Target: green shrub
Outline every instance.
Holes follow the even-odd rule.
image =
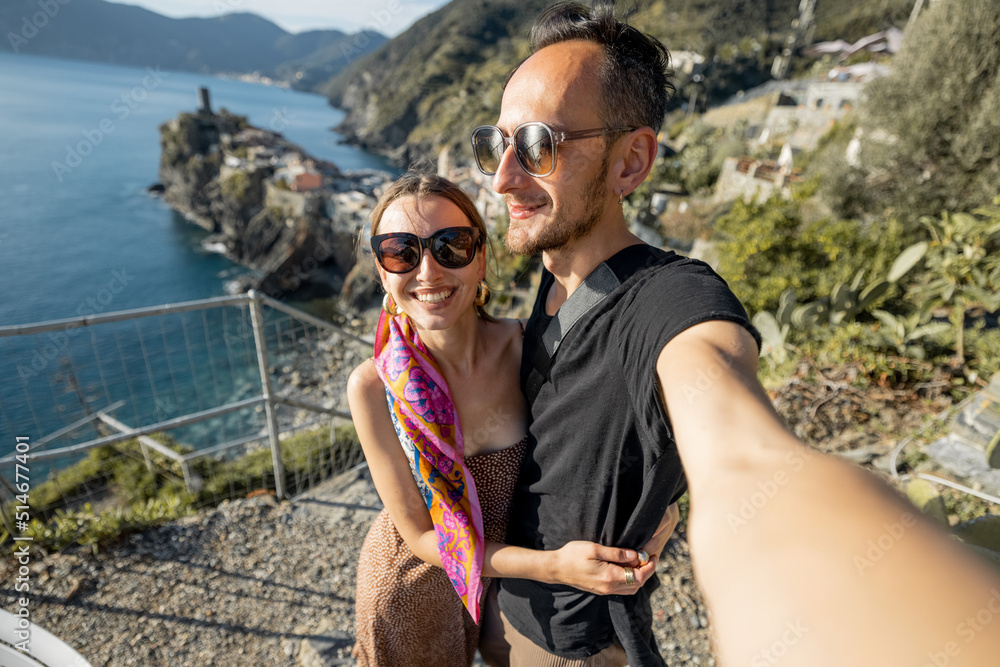
[[[32,538],[36,544],[52,551],[57,551],[76,544],[90,547],[95,554],[101,546],[130,532],[143,530],[158,524],[192,514],[191,498],[183,495],[170,495],[151,499],[123,508],[114,508],[96,513],[89,502],[82,510],[67,512],[59,509],[47,523],[33,519],[23,535]]]
[[[262,448],[230,461],[201,456],[191,461],[192,472],[207,481],[197,493],[191,494],[185,489],[178,463],[152,450],[148,451],[156,471],[147,468],[137,441],[130,440],[115,446],[95,448],[82,461],[61,471],[32,491],[32,504],[37,511],[25,534],[50,551],[57,551],[73,545],[89,546],[95,551],[119,536],[192,514],[196,508],[273,486],[273,472],[270,448]],[[356,461],[362,452],[352,423],[334,427],[331,447],[331,426],[326,426],[288,436],[282,440],[281,447],[290,493],[304,490],[293,486],[302,476],[310,480],[325,477]],[[98,489],[103,487],[108,493],[106,509],[96,510],[87,502],[81,510],[51,509],[82,493],[85,488]],[[191,447],[176,444],[167,436],[157,434],[156,438],[180,453],[191,452]],[[10,537],[4,532],[0,542]]]
[[[286,481],[290,483],[304,475],[315,475],[319,469],[335,470],[340,467],[340,462],[353,460],[360,454],[360,445],[353,425],[347,424],[334,428],[333,439],[337,446],[331,448],[330,425],[285,437],[281,442],[282,459],[286,473]],[[264,446],[236,459],[221,461],[203,458],[197,460],[202,467],[195,471],[207,481],[197,497],[197,504],[210,504],[222,499],[241,496],[255,490],[273,487],[273,467],[271,449]],[[289,489],[293,493],[301,489]]]
[[[220,186],[224,196],[237,202],[242,203],[246,199],[247,193],[251,185],[250,180],[246,173],[241,170],[235,170],[225,178],[221,180]]]
[[[90,450],[85,458],[73,465],[56,472],[50,478],[32,490],[31,499],[33,508],[44,513],[51,508],[62,504],[86,493],[88,489],[107,487],[112,489],[115,501],[122,505],[140,502],[156,497],[164,487],[171,487],[171,491],[177,491],[177,481],[163,476],[172,472],[177,479],[182,473],[173,461],[149,448],[147,453],[154,466],[154,471],[150,471],[146,465],[140,444],[135,440],[127,440],[118,444],[99,447]],[[156,439],[179,453],[184,453],[192,449],[178,445],[168,436],[158,435]]]
[[[879,332],[881,324],[868,322],[851,322],[838,327],[818,329],[807,333],[798,331],[798,336],[793,336],[793,341],[802,354],[815,360],[816,365],[821,367],[855,365],[863,372],[858,378],[863,385],[874,381],[892,385],[913,383],[932,380],[934,373],[934,364],[925,361],[899,356],[894,348],[888,345]],[[923,343],[928,347],[926,358],[931,359],[938,357],[945,349],[940,341],[932,339]]]
[[[853,115],[849,114],[836,122],[819,140],[815,149],[795,156],[795,166],[807,174],[811,172],[812,165],[828,165],[834,160],[838,159],[842,161],[848,144],[856,131],[857,123]],[[821,182],[828,180],[826,169],[821,169]]]
[[[751,313],[777,310],[781,293],[792,287],[800,303],[829,295],[838,283],[850,283],[862,268],[870,279],[886,272],[905,245],[906,239],[901,225],[894,220],[870,225],[851,220],[821,220],[805,224],[802,218],[802,204],[815,192],[816,182],[807,182],[787,200],[777,194],[764,201],[736,201],[729,212],[718,219],[715,226],[715,238],[719,243],[719,271]]]
[[[111,447],[100,447],[91,450],[83,460],[71,466],[57,472],[46,481],[32,489],[31,498],[31,503],[34,508],[43,510],[60,502],[64,499],[78,495],[88,486],[102,484],[111,477],[110,472],[105,464],[107,459],[114,451]]]
[[[992,377],[1000,372],[1000,328],[987,329],[985,321],[979,319],[965,335],[965,350],[967,357],[967,365],[981,378],[987,381]]]
[[[924,273],[916,280],[911,290],[911,297],[922,311],[928,313],[934,308],[945,307],[950,309],[950,320],[955,332],[955,358],[960,363],[965,363],[964,334],[966,313],[977,305],[991,312],[1000,308],[1000,198],[996,198],[993,206],[976,209],[972,214],[943,212],[939,218],[922,217],[921,222],[926,226],[930,238]]]

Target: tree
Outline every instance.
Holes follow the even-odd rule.
[[[863,144],[860,164],[866,173],[867,187],[882,195],[882,203],[910,221],[939,210],[966,211],[989,203],[1000,189],[1000,98],[1000,3],[995,0],[938,0],[917,19],[904,39],[902,50],[894,57],[892,74],[869,85],[862,111]]]

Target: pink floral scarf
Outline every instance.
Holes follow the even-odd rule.
[[[464,441],[458,416],[445,381],[432,356],[420,339],[418,333],[405,315],[390,317],[383,310],[374,347],[376,371],[385,385],[393,424],[409,459],[412,472],[430,513],[438,540],[438,550],[447,575],[477,625],[480,618],[481,576],[485,545],[482,515],[473,477],[464,463]]]

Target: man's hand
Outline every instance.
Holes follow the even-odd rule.
[[[667,509],[657,529],[654,533],[652,537],[642,548],[649,556],[651,562],[654,566],[659,559],[663,549],[679,523],[680,516],[678,504],[673,502]]]

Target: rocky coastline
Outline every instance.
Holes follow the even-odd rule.
[[[371,170],[343,171],[330,162],[316,158],[275,131],[251,126],[245,117],[211,109],[207,91],[202,91],[202,106],[196,113],[184,113],[160,126],[161,154],[158,183],[148,188],[187,219],[212,233],[202,244],[209,251],[220,252],[252,271],[228,288],[238,293],[253,288],[275,297],[304,293],[311,297],[337,297],[345,287],[352,306],[367,307],[377,294],[361,270],[351,274],[356,264],[356,241],[383,187],[393,179],[390,173]]]

